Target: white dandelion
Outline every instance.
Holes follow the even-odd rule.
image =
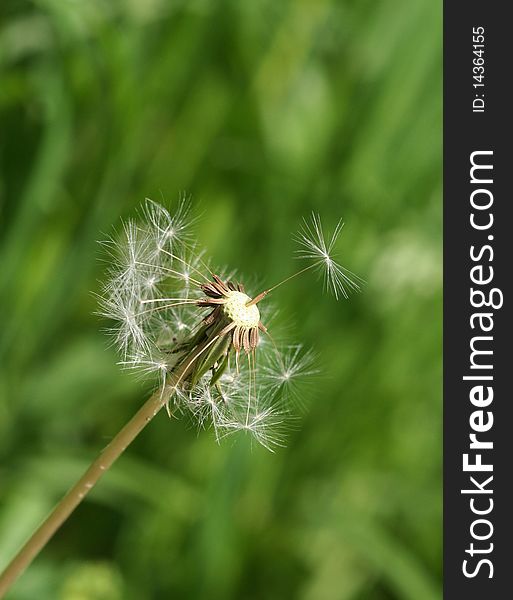
[[[328,243],[322,232],[320,217],[313,214],[311,223],[305,221],[297,240],[302,245],[299,255],[315,262],[253,297],[233,271],[213,269],[191,233],[190,205],[183,200],[173,214],[155,202],[147,200],[143,211],[144,223],[124,223],[121,241],[108,243],[111,263],[101,302],[101,313],[118,322],[112,334],[123,355],[122,366],[156,378],[167,408],[188,412],[200,427],[212,427],[217,441],[236,431],[249,432],[265,447],[272,448],[280,444],[291,405],[301,405],[302,383],[310,381],[317,373],[312,352],[303,350],[300,345],[277,344],[267,331],[278,311],[275,307],[261,313],[259,305],[273,290],[310,269],[323,268],[326,282],[337,298],[359,288],[360,279],[334,262],[333,249],[342,226],[340,221]]]

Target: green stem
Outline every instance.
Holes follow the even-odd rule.
[[[180,364],[172,373],[164,389],[155,392],[103,450],[79,480],[67,493],[25,544],[0,576],[0,599],[4,596],[11,586],[43,548],[103,475],[152,419],[171,398],[178,384],[188,376],[196,359],[210,344],[206,342],[198,346],[182,360]]]

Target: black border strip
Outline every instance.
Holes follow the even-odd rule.
[[[444,597],[449,600],[502,599],[513,596],[511,580],[513,573],[513,475],[510,460],[513,455],[513,396],[508,374],[513,373],[513,356],[509,339],[513,334],[511,313],[513,228],[509,219],[513,184],[513,162],[510,147],[513,132],[511,114],[513,103],[507,91],[510,86],[511,25],[506,16],[507,2],[444,2]],[[498,306],[503,295],[502,308],[471,306],[471,289],[480,290]],[[480,460],[494,471],[463,470],[465,453],[471,466]],[[473,183],[471,173],[471,154],[484,151],[494,154],[473,154],[476,164],[493,165],[493,169],[475,169]],[[493,442],[493,448],[469,448],[473,432],[480,443]],[[474,66],[484,66],[483,86],[474,86],[479,80],[472,77],[482,72]],[[483,54],[473,52],[479,49],[479,27],[484,28]],[[490,351],[494,354],[476,354],[471,363],[471,339],[475,349]],[[479,230],[471,224],[471,213],[476,225],[484,227],[493,215],[493,225]],[[487,198],[494,200],[489,208],[473,209],[471,197],[475,205],[487,206]],[[477,283],[471,280],[487,280],[491,266],[494,278],[488,283]],[[491,317],[474,317],[471,327],[472,314],[489,313]],[[484,99],[484,112],[477,112],[481,104],[480,99]],[[479,304],[480,294],[474,294],[474,304]],[[490,327],[494,326],[489,332],[482,332],[482,326]],[[491,402],[489,387],[494,388]],[[481,378],[464,380],[464,376]],[[477,339],[479,335],[493,339]]]

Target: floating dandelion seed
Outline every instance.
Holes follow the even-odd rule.
[[[346,300],[350,292],[360,291],[360,286],[364,281],[355,274],[337,263],[333,253],[334,247],[344,225],[340,219],[328,243],[323,232],[320,216],[312,213],[310,221],[303,219],[301,230],[296,234],[295,239],[301,247],[296,253],[299,258],[311,259],[315,261],[314,265],[324,274],[325,288],[332,291],[337,300],[341,294]]]

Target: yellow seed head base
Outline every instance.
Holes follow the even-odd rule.
[[[242,348],[248,354],[256,349],[259,339],[259,331],[265,332],[267,328],[260,322],[260,313],[254,301],[245,292],[243,285],[239,283],[235,284],[231,281],[225,282],[213,273],[213,280],[200,286],[206,296],[196,302],[198,306],[209,307],[213,311],[202,320],[206,326],[213,326],[217,323],[229,323],[224,325],[223,334],[231,336],[231,343],[237,354]]]
[[[260,320],[260,313],[258,307],[254,304],[247,307],[247,303],[251,301],[251,298],[243,292],[235,291],[231,291],[227,294],[227,298],[223,308],[223,312],[236,326],[243,327],[258,327]]]

